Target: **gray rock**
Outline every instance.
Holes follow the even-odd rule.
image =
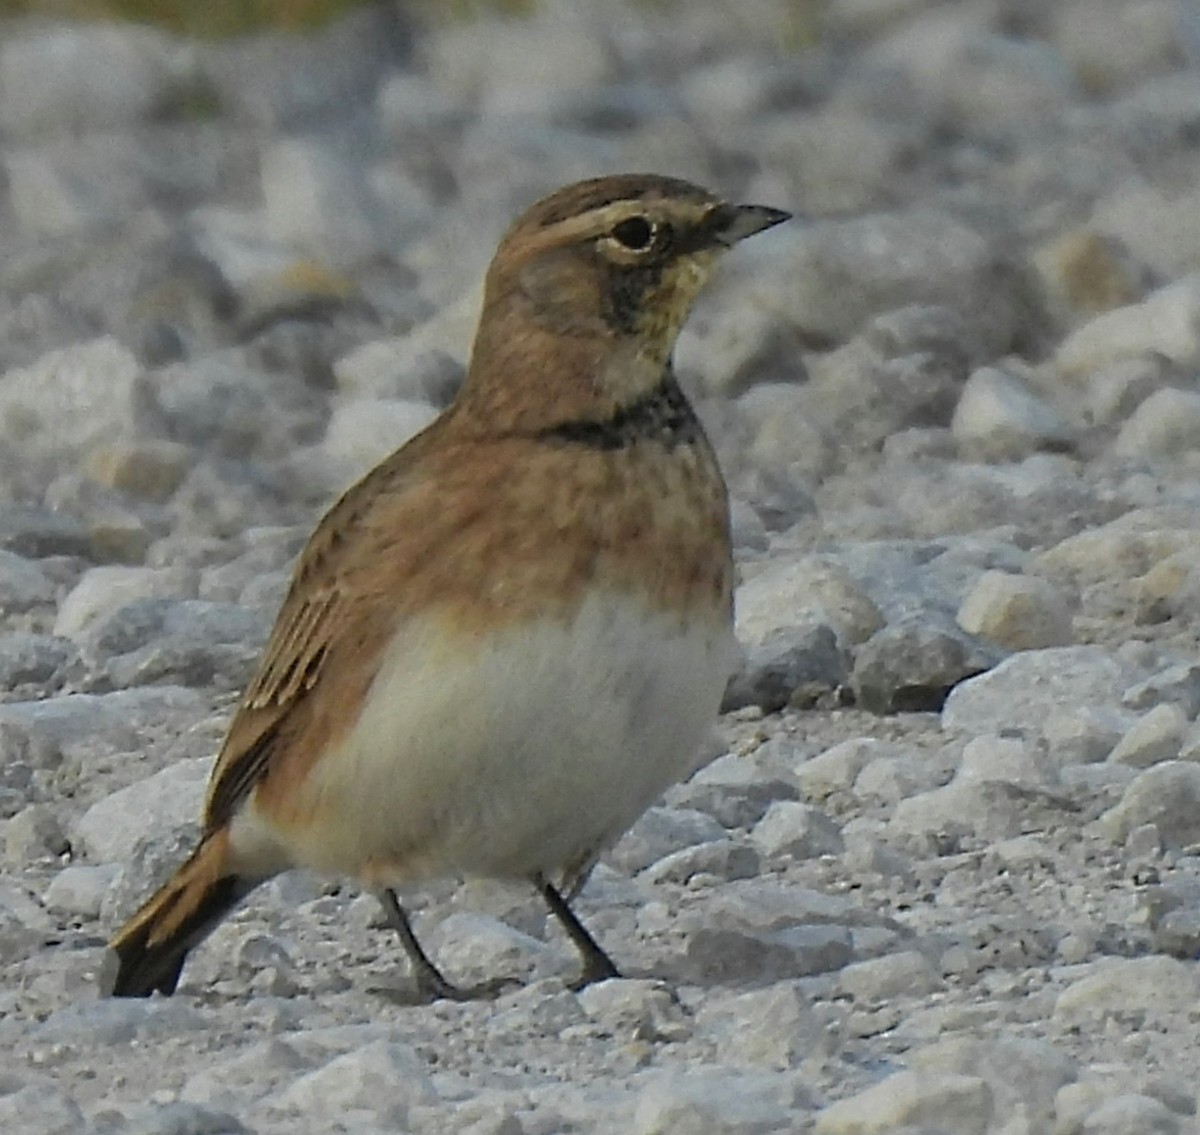
[[[3,94],[0,122],[22,136],[60,130],[75,131],[110,128],[147,118],[165,102],[171,80],[170,43],[162,34],[147,27],[90,23],[28,26],[22,34],[8,35],[0,46],[0,90]]]
[[[646,869],[645,876],[650,883],[666,881],[684,884],[698,876],[727,880],[751,878],[761,869],[759,856],[754,848],[733,840],[724,838],[699,844],[668,854]]]
[[[1200,310],[1200,275],[1191,275],[1178,280],[1154,292],[1142,302],[1102,313],[1076,330],[1059,345],[1055,357],[1056,366],[1068,378],[1085,375],[1123,359],[1160,355],[1189,367],[1200,361],[1200,332],[1197,328],[1197,314]],[[1135,437],[1131,436],[1126,444],[1133,444]]]
[[[1036,823],[1057,825],[1063,823],[1063,813],[1069,809],[1067,802],[1055,796],[1002,780],[981,780],[962,778],[942,787],[901,800],[896,806],[888,827],[911,847],[923,847],[932,839],[955,848],[960,842],[968,845],[977,841],[993,841],[1015,837]]]
[[[873,761],[882,757],[893,755],[893,751],[887,742],[871,737],[861,737],[841,742],[805,761],[796,768],[796,775],[801,791],[807,800],[819,802],[840,791],[850,788],[864,768]]]
[[[819,1135],[881,1135],[895,1129],[951,1130],[962,1135],[986,1135],[993,1113],[992,1093],[986,1081],[976,1076],[923,1074],[909,1071],[895,1073],[867,1089],[822,1109],[816,1116],[815,1132]]]
[[[693,931],[688,940],[683,964],[691,980],[707,985],[711,983],[726,984],[759,983],[798,978],[840,969],[853,957],[852,936],[846,927],[835,925],[798,925],[781,930],[753,932],[745,930],[698,928]]]
[[[1073,642],[1073,621],[1071,604],[1062,590],[1047,581],[1032,576],[1020,576],[998,571],[988,571],[981,576],[963,602],[957,614],[957,622],[964,630],[1010,650],[1027,650],[1064,646]]]
[[[1121,711],[1099,706],[1064,707],[1047,716],[1042,725],[1042,732],[1050,756],[1058,765],[1085,764],[1105,760],[1132,722],[1131,716]]]
[[[428,425],[435,418],[436,410],[427,402],[372,398],[364,398],[339,402],[331,415],[322,448],[348,479],[361,475]]]
[[[722,702],[722,713],[755,705],[769,714],[790,705],[799,708],[808,707],[841,687],[848,675],[845,659],[833,630],[827,625],[778,629],[762,642],[747,649],[742,664],[729,683]]]
[[[1030,390],[1016,376],[994,367],[984,367],[974,372],[964,386],[951,423],[951,430],[963,453],[969,458],[995,461],[1018,459],[1040,450],[1061,451],[1073,445],[1076,435],[1069,423],[1054,407]]]
[[[1156,764],[1137,775],[1129,784],[1120,802],[1101,816],[1096,822],[1099,832],[1115,843],[1123,843],[1132,830],[1145,824],[1154,824],[1158,829],[1165,846],[1175,848],[1188,846],[1200,840],[1200,765],[1190,761],[1170,760]]]
[[[1068,1026],[1093,1024],[1107,1016],[1140,1012],[1152,1018],[1171,1014],[1193,1001],[1200,992],[1200,980],[1193,966],[1177,959],[1158,956],[1132,958],[1107,958],[1094,964],[1091,973],[1074,981],[1058,995],[1053,1012],[1054,1019]]]
[[[716,1040],[718,1055],[723,1062],[752,1067],[791,1068],[813,1057],[829,1054],[836,1047],[835,1024],[814,1011],[811,997],[803,990],[803,981],[782,981],[761,989],[710,998],[698,1014],[698,1025]]]
[[[108,337],[50,352],[26,368],[12,370],[0,377],[0,420],[9,443],[23,447],[33,444],[66,460],[86,454],[94,446],[135,433],[145,423],[147,396],[138,360],[114,339]]]
[[[202,600],[144,599],[130,602],[105,617],[96,619],[82,636],[82,653],[95,673],[121,687],[157,683],[190,686],[215,686],[239,690],[249,680],[269,630],[269,615],[234,604],[213,603]]]
[[[1185,1130],[1180,1117],[1158,1100],[1148,1096],[1135,1094],[1123,1094],[1107,1100],[1086,1116],[1080,1129],[1081,1135],[1175,1135]]]
[[[435,948],[439,963],[456,976],[478,981],[526,971],[548,952],[547,945],[497,918],[471,912],[455,912],[440,921],[430,936],[431,945]]]
[[[693,808],[713,815],[726,829],[747,828],[758,822],[772,803],[779,799],[796,799],[797,788],[783,775],[771,776],[755,761],[728,753],[714,760],[695,774],[689,782],[669,788],[665,797],[669,805]]]
[[[34,860],[61,855],[69,846],[56,812],[46,804],[34,803],[27,806],[3,823],[4,857],[7,863],[19,868]]]
[[[947,699],[942,714],[942,728],[952,732],[983,733],[1030,732],[1057,710],[1087,706],[1110,706],[1118,703],[1123,692],[1137,676],[1135,669],[1104,648],[1097,646],[1074,646],[1022,652],[1013,655],[988,672],[959,685]]]
[[[424,1060],[410,1047],[391,1041],[379,1040],[335,1058],[322,1067],[301,1076],[279,1094],[273,1101],[275,1108],[308,1116],[321,1116],[346,1122],[349,1117],[401,1128],[407,1125],[409,1111],[415,1106],[432,1103],[438,1098]]]
[[[1011,342],[1017,316],[1013,281],[1005,279],[998,254],[985,237],[948,215],[928,209],[904,213],[876,214],[850,220],[810,226],[795,233],[793,250],[776,241],[777,252],[790,258],[787,284],[798,323],[807,333],[838,342],[856,331],[868,318],[905,305],[920,304],[948,307],[960,313],[992,353],[1003,353]]]
[[[839,828],[828,816],[813,806],[795,801],[777,801],[771,805],[749,835],[751,839],[766,858],[808,859],[824,855],[840,854],[844,846]]]
[[[725,838],[725,829],[711,815],[693,808],[652,807],[645,812],[613,848],[606,855],[606,861],[619,870],[634,874],[681,848]]]
[[[432,328],[439,325],[430,322],[401,337],[365,343],[334,363],[333,372],[340,391],[356,399],[399,400],[402,404],[423,403],[440,408],[447,406],[461,384],[465,371],[459,357],[448,352],[437,344]],[[465,351],[471,328],[462,327],[459,353]]]
[[[933,613],[915,614],[890,623],[857,649],[850,683],[860,704],[876,713],[928,711],[940,710],[951,690],[961,682],[998,664],[1003,657],[1003,650],[968,634],[949,621]]]
[[[121,1129],[122,1135],[242,1135],[249,1130],[232,1115],[226,1112],[213,1110],[189,1102],[177,1101],[172,1103],[146,1106],[135,1111],[127,1117]]]
[[[0,636],[0,689],[10,689],[28,684],[41,686],[44,691],[58,684],[69,664],[77,659],[79,653],[70,641],[59,636],[16,632]]]
[[[878,607],[844,567],[823,557],[806,557],[798,559],[781,559],[771,562],[741,585],[737,593],[737,626],[739,637],[747,643],[758,644],[768,640],[775,631],[789,627],[824,624],[833,628],[842,642],[853,645],[864,641],[883,626],[885,620]]]
[[[1172,910],[1163,915],[1153,928],[1154,949],[1158,952],[1175,958],[1194,961],[1200,957],[1200,907],[1194,907]]]
[[[665,1039],[680,1033],[684,1015],[670,991],[659,982],[647,980],[614,979],[591,984],[578,993],[579,1003],[588,1017],[603,1024],[619,1036],[635,1036],[647,1039]]]
[[[1024,738],[985,734],[972,739],[964,748],[958,770],[955,777],[956,781],[997,781],[1032,790],[1054,788],[1058,783],[1057,769],[1046,757],[1044,749]]]
[[[44,893],[43,900],[48,908],[75,917],[91,920],[99,917],[104,900],[120,869],[116,864],[82,865],[73,864],[65,867],[55,876]]]
[[[90,538],[86,527],[76,518],[52,511],[25,506],[3,505],[0,509],[0,549],[18,556],[36,559],[58,556],[88,556],[92,551]]]
[[[1181,708],[1175,704],[1160,704],[1137,719],[1124,734],[1109,754],[1108,760],[1138,768],[1145,768],[1162,761],[1171,760],[1179,756],[1189,721]]]
[[[87,570],[60,604],[54,630],[56,635],[77,640],[96,619],[110,615],[133,601],[167,598],[191,598],[196,595],[197,574],[187,567],[168,567],[156,568],[126,565],[105,565]]]
[[[181,1000],[106,999],[69,1005],[56,1010],[37,1026],[36,1033],[37,1042],[47,1044],[84,1044],[88,1043],[122,1045],[137,1039],[143,1041],[160,1041],[186,1033],[201,1031],[209,1027],[205,1016]]]
[[[211,758],[195,758],[182,760],[145,779],[112,793],[93,804],[71,827],[72,843],[81,854],[98,863],[124,862],[129,859],[137,842],[145,837],[175,832],[195,822],[201,813],[208,776],[212,766]]]
[[[1170,457],[1200,449],[1200,393],[1168,387],[1157,391],[1147,397],[1122,427],[1113,447],[1119,455],[1135,457]]]
[[[1195,719],[1200,712],[1200,665],[1193,663],[1183,663],[1159,672],[1127,689],[1122,696],[1122,704],[1131,709],[1151,709],[1163,703],[1176,706],[1188,720]]]
[[[846,965],[839,974],[838,980],[841,991],[858,1002],[886,1002],[903,996],[923,997],[944,988],[944,983],[926,957],[915,951],[903,951]]]
[[[786,1073],[734,1073],[713,1070],[693,1069],[685,1072],[671,1071],[654,1073],[639,1094],[629,1131],[634,1135],[653,1135],[669,1131],[676,1135],[756,1135],[793,1128],[807,1110],[807,1100],[794,1078]]]
[[[0,613],[11,615],[54,603],[56,596],[56,589],[52,581],[36,563],[11,552],[0,550]]]
[[[17,1131],[31,1135],[76,1135],[86,1129],[86,1121],[83,1113],[72,1097],[54,1084],[39,1083],[0,1093],[0,1123],[4,1124],[6,1130]]]

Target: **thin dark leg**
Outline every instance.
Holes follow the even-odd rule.
[[[387,924],[397,932],[411,965],[414,980],[420,993],[431,1000],[442,999],[461,1001],[491,998],[514,983],[509,979],[498,979],[466,988],[454,985],[437,968],[419,944],[407,915],[392,888],[384,888],[376,892],[385,913]]]
[[[580,977],[570,988],[578,990],[592,983],[621,976],[614,963],[592,937],[556,889],[544,877],[539,876],[534,879],[534,883],[553,914],[561,924],[581,955],[583,967]]]

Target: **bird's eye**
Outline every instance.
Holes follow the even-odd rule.
[[[650,246],[654,239],[656,228],[646,218],[638,216],[625,219],[613,227],[611,235],[617,242],[630,251],[644,251]]]

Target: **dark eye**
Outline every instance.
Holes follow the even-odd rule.
[[[612,237],[627,249],[634,251],[643,251],[651,245],[655,234],[655,228],[645,217],[632,217],[618,223],[612,230]]]

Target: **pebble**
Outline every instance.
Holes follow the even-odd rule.
[[[987,571],[980,577],[959,608],[956,619],[964,630],[1012,651],[1031,650],[1070,645],[1073,641],[1073,617],[1070,602],[1062,590],[1045,580],[1030,576],[1019,576],[999,571]]]
[[[619,870],[634,874],[679,849],[725,838],[725,828],[711,814],[692,808],[650,807],[607,854],[606,861]]]
[[[200,813],[212,758],[193,758],[180,761],[145,779],[136,782],[97,801],[73,825],[70,832],[73,845],[82,854],[99,863],[122,863],[129,859],[138,841],[149,836],[175,832],[192,823]]]
[[[1171,457],[1190,452],[1200,448],[1200,393],[1172,388],[1166,388],[1150,394],[1124,423],[1114,443],[1114,451],[1119,455],[1133,457]]]
[[[1156,825],[1166,846],[1185,847],[1200,839],[1200,765],[1190,761],[1168,760],[1156,764],[1139,773],[1129,784],[1120,802],[1096,820],[1099,832],[1114,842],[1122,842],[1133,829],[1149,823]]]
[[[747,650],[742,665],[728,685],[722,704],[722,712],[729,712],[757,705],[766,713],[777,712],[788,705],[804,709],[840,688],[848,677],[846,661],[833,630],[824,625],[780,629]]]
[[[0,1123],[4,1124],[6,1130],[26,1132],[30,1135],[72,1135],[86,1129],[86,1120],[77,1102],[62,1089],[52,1084],[39,1083],[0,1093]]]
[[[273,1109],[345,1122],[369,1123],[402,1128],[407,1124],[410,1109],[436,1101],[437,1093],[429,1076],[426,1061],[409,1047],[393,1041],[379,1040],[334,1058],[323,1066],[302,1075],[276,1095],[272,1102]]]
[[[654,1075],[639,1093],[630,1129],[632,1135],[656,1135],[667,1131],[681,1135],[745,1135],[782,1130],[795,1123],[807,1112],[806,1099],[788,1074],[709,1072],[694,1068],[685,1072],[670,1071]]]
[[[1110,958],[1095,964],[1092,973],[1071,983],[1056,998],[1053,1012],[1055,1020],[1067,1026],[1081,1026],[1095,1023],[1107,1016],[1134,1013],[1144,1013],[1148,1018],[1169,1017],[1183,1005],[1187,1005],[1200,991],[1200,979],[1188,963],[1162,956],[1149,956],[1138,958]]]
[[[53,879],[44,893],[43,900],[48,908],[75,917],[91,920],[99,917],[104,899],[120,869],[116,864],[78,865],[72,864],[63,868]]]
[[[1063,415],[1046,401],[1034,393],[1016,376],[994,367],[985,367],[974,372],[964,386],[951,422],[951,431],[964,456],[970,459],[996,461],[1019,459],[1040,450],[1060,451],[1070,448],[1075,440],[1075,432]]]
[[[1137,768],[1147,768],[1157,763],[1178,758],[1188,724],[1187,716],[1177,704],[1165,703],[1156,706],[1135,721],[1112,749],[1107,758],[1111,761]]]
[[[993,1109],[992,1095],[985,1080],[976,1076],[923,1074],[902,1070],[866,1090],[830,1105],[817,1113],[814,1130],[819,1135],[878,1135],[902,1127],[950,1130],[967,1135],[985,1135],[991,1121]]]
[[[805,859],[838,854],[845,848],[839,828],[829,817],[813,806],[795,801],[774,802],[751,831],[750,838],[764,856],[770,858]]]
[[[996,665],[1003,656],[1002,650],[970,635],[948,620],[918,613],[888,624],[857,649],[850,681],[858,703],[875,713],[931,711],[941,710],[951,690],[961,682]]]
[[[952,732],[977,733],[1032,732],[1055,711],[1116,704],[1135,676],[1134,670],[1104,647],[1087,645],[1021,651],[1007,658],[992,670],[960,684],[946,700],[942,715],[943,728]]]
[[[53,633],[71,639],[79,639],[89,625],[105,616],[110,616],[133,601],[163,598],[190,598],[196,595],[197,574],[187,567],[165,567],[159,568],[125,565],[105,565],[87,570],[59,605]]]
[[[32,860],[62,855],[69,847],[56,811],[46,804],[35,803],[27,805],[3,823],[3,849],[5,861],[15,866],[22,866]]]

